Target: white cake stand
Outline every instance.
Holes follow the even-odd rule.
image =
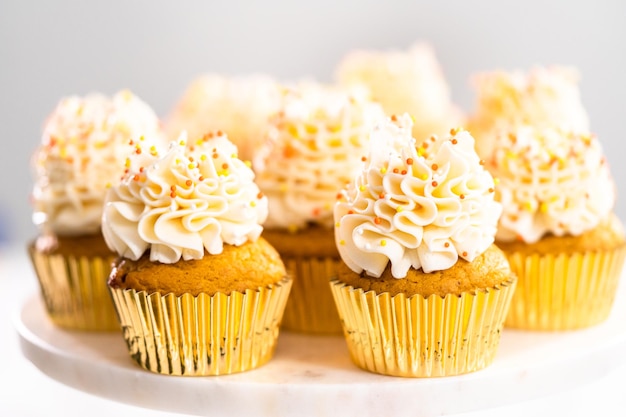
[[[466,412],[509,404],[554,393],[601,377],[623,360],[626,344],[626,291],[620,287],[611,317],[604,323],[590,329],[557,333],[522,332],[504,329],[497,359],[486,369],[470,374],[454,377],[423,379],[412,379],[381,376],[363,371],[351,364],[343,337],[300,335],[282,331],[275,356],[268,364],[256,370],[234,375],[214,377],[176,377],[153,374],[140,368],[130,358],[121,335],[116,333],[98,334],[65,331],[54,326],[48,319],[38,294],[26,299],[14,318],[23,354],[41,371],[61,383],[92,394],[136,406],[192,415],[263,416],[413,416],[431,416]]]

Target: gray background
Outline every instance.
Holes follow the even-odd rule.
[[[594,131],[599,135],[618,185],[617,214],[626,219],[626,165],[623,161],[626,119],[626,2],[618,1],[436,1],[290,1],[127,1],[113,0],[98,2],[0,0],[0,130],[3,145],[0,155],[0,239],[19,245],[36,234],[30,215],[29,193],[33,183],[28,158],[39,141],[42,122],[62,96],[99,91],[109,94],[128,87],[164,117],[195,75],[209,71],[237,74],[264,72],[285,80],[310,76],[329,82],[337,62],[352,48],[407,48],[415,39],[432,42],[452,89],[454,100],[466,110],[472,109],[474,97],[468,76],[480,70],[528,68],[536,64],[560,64],[577,66],[580,71],[582,96]]]

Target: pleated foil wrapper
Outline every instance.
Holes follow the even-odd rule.
[[[111,270],[111,265],[116,256],[104,257],[79,257],[47,254],[39,251],[31,244],[27,249],[39,282],[42,296],[48,315],[56,325],[71,330],[94,331],[119,331],[120,327],[107,285],[107,280]]]
[[[234,291],[229,294],[219,293],[212,296],[204,293],[194,296],[188,293],[178,296],[171,293],[164,295],[129,289],[110,289],[130,355],[140,366],[151,372],[168,375],[191,376],[223,375],[247,371],[258,367],[269,361],[274,354],[282,317],[292,281],[289,277],[277,283],[243,293]]]
[[[336,272],[341,258],[325,257],[291,257],[282,255],[282,258],[287,269],[294,280],[293,286],[287,303],[283,320],[283,328],[290,331],[313,334],[334,334],[339,335],[343,332],[337,309],[329,285],[332,278],[336,277]]]
[[[570,330],[588,327],[601,323],[608,318],[613,305],[626,254],[626,246],[612,251],[549,255],[525,255],[520,252],[506,253],[512,270],[518,275],[517,289],[513,297],[510,310],[505,321],[506,327],[528,330],[543,330],[547,331]]]
[[[393,297],[388,293],[365,292],[335,280],[330,284],[344,328],[344,333],[352,361],[363,370],[385,375],[407,377],[439,377],[463,374],[483,369],[492,363],[497,353],[504,321],[516,284],[515,276],[508,281],[496,287],[462,295],[432,296],[426,298],[420,295],[407,296],[401,293]]]

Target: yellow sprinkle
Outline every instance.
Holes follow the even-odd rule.
[[[250,204],[251,207],[256,207],[256,205],[257,205],[255,201],[251,201]]]
[[[531,212],[533,211],[533,207],[531,202],[529,201],[528,201],[523,204],[523,208],[527,211]]]
[[[198,145],[198,146],[202,144],[203,143],[203,139],[201,138],[196,140],[196,145]]]
[[[245,163],[244,164],[249,168],[253,167],[252,166],[252,165],[251,161],[247,160],[243,162]]]
[[[418,156],[423,156],[425,154],[425,150],[424,148],[420,146],[417,150]]]
[[[398,206],[396,209],[396,210],[398,213],[403,211],[403,207],[402,206]]]
[[[180,159],[177,158],[175,161],[175,164],[180,164],[181,160],[180,162]]]
[[[366,190],[366,186],[364,185],[360,185],[359,187],[359,191],[364,192]]]
[[[381,246],[385,246],[387,245],[387,241],[383,239],[384,240],[381,240],[380,244]]]
[[[290,233],[294,233],[297,232],[298,228],[298,226],[296,225],[289,225],[287,228]]]
[[[200,157],[200,158],[201,161],[205,161],[207,158],[208,157],[204,154],[203,153]]]
[[[195,166],[195,164],[191,163],[189,163],[188,166],[189,169],[193,169]]]
[[[518,155],[515,153],[509,150],[507,150],[506,153],[506,157],[510,159],[516,159]]]
[[[305,127],[306,132],[310,134],[315,134],[319,131],[318,130],[317,126],[310,124],[306,124]]]
[[[340,246],[341,245],[345,245],[345,239],[344,241],[343,239],[339,241]]]
[[[543,202],[540,205],[540,210],[542,213],[546,213],[548,211],[548,207],[549,207],[547,203]]]
[[[496,177],[494,177],[494,184],[497,185],[500,183],[500,179]]]
[[[184,140],[180,140],[179,143],[181,146],[185,146],[185,141]]]
[[[279,190],[282,192],[287,192],[288,188],[287,184],[282,184],[279,186]]]
[[[416,120],[414,116],[411,114],[410,117],[413,122],[414,124]]]
[[[340,227],[340,222],[336,222],[335,225],[335,227]]]
[[[327,127],[328,131],[332,133],[336,133],[342,130],[341,125],[332,125]]]
[[[218,175],[223,176],[228,176],[229,174],[229,170],[227,169],[225,169],[220,171],[219,170]]]
[[[231,158],[237,158],[238,155],[236,153],[232,153],[234,154],[231,154]]]
[[[128,90],[123,90],[121,93],[122,97],[125,101],[129,101],[131,100],[133,96],[131,92]]]
[[[422,173],[424,174],[421,174],[419,178],[422,180],[426,181],[428,178],[428,174],[426,173]]]
[[[106,187],[107,189],[112,187],[112,184],[110,183],[106,183]]]
[[[385,174],[387,172],[387,168],[386,167],[382,167],[380,170],[381,174]]]
[[[141,136],[140,136],[139,140],[142,141],[146,140],[145,139],[144,135],[143,135]]]
[[[299,138],[299,132],[296,126],[292,125],[289,125],[287,128],[288,133],[293,137],[295,138]]]
[[[127,158],[125,162],[125,167],[128,168],[131,166],[131,162],[130,158]]]

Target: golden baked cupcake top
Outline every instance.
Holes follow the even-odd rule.
[[[390,262],[393,278],[405,278],[409,269],[422,269],[425,273],[451,268],[460,258],[471,262],[493,243],[498,219],[501,213],[501,205],[494,200],[494,180],[474,151],[474,138],[466,131],[453,129],[447,137],[434,137],[418,142],[411,136],[412,120],[407,114],[398,117],[394,116],[373,130],[370,140],[370,151],[359,175],[343,192],[334,209],[336,243],[343,261],[355,272],[379,278]]]
[[[158,118],[149,106],[128,90],[123,90],[111,97],[93,93],[84,97],[69,96],[62,99],[46,121],[41,141],[33,156],[35,182],[32,197],[34,209],[33,222],[44,231],[60,235],[77,235],[98,233],[100,229],[103,203],[107,188],[119,180],[124,171],[123,162],[132,149],[132,143],[140,141],[145,136],[160,142],[162,137]]]
[[[337,65],[336,76],[340,84],[350,86],[365,86],[371,94],[372,98],[381,104],[388,115],[408,112],[414,119],[413,136],[419,140],[427,138],[433,134],[446,134],[451,127],[461,125],[464,117],[459,108],[452,103],[450,89],[432,46],[425,42],[416,42],[406,50],[352,50]]]
[[[500,242],[518,239],[527,243],[533,243],[548,235],[562,236],[567,235],[577,236],[594,228],[611,213],[615,202],[615,186],[599,141],[595,135],[575,133],[558,129],[543,129],[528,127],[522,127],[494,137],[494,155],[488,161],[488,168],[499,181],[497,198],[504,206],[496,237]]]
[[[206,132],[220,130],[227,132],[231,141],[237,146],[242,160],[251,160],[259,147],[264,142],[269,123],[270,116],[277,112],[280,106],[283,87],[271,77],[261,74],[254,74],[243,76],[229,76],[212,73],[197,76],[188,86],[166,120],[166,131],[171,139],[176,139],[184,129],[192,141],[202,137]]]
[[[180,260],[202,259],[205,254],[221,254],[224,244],[238,246],[257,239],[262,231],[262,224],[267,216],[267,200],[254,182],[254,174],[248,165],[237,157],[237,148],[220,130],[188,143],[184,134],[176,141],[171,142],[168,150],[162,154],[155,148],[146,149],[140,148],[127,161],[127,171],[120,183],[107,192],[103,218],[102,232],[109,247],[123,257],[136,261],[148,250],[150,262],[174,263]]]
[[[270,208],[266,228],[287,229],[293,231],[304,228],[309,224],[322,225],[332,230],[333,219],[332,210],[338,192],[357,172],[367,152],[369,132],[374,125],[385,118],[383,109],[358,91],[349,91],[312,82],[308,83],[303,82],[286,91],[280,112],[272,120],[272,130],[268,141],[253,161],[259,187],[268,196]]]
[[[575,68],[558,66],[545,67],[537,66],[527,71],[495,71],[476,74],[473,78],[474,87],[477,93],[477,106],[474,113],[468,120],[468,128],[477,140],[478,154],[486,158],[491,154],[494,136],[528,125],[538,128],[555,128],[578,132],[589,132],[589,121],[587,113],[582,103],[578,85],[579,75]]]

